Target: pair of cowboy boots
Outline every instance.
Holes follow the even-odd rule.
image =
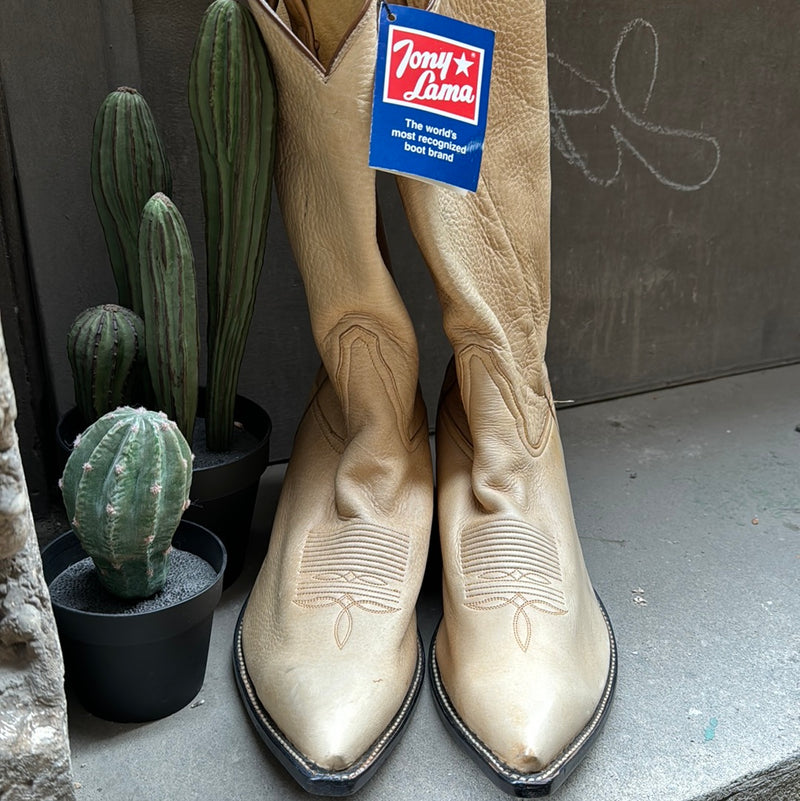
[[[423,647],[416,628],[415,605],[425,569],[432,518],[434,484],[425,408],[418,388],[418,353],[413,327],[381,253],[374,173],[367,165],[379,1],[248,0],[273,62],[280,101],[276,185],[285,224],[305,286],[314,336],[322,361],[310,403],[298,430],[266,558],[237,626],[234,653],[236,676],[249,715],[273,753],[306,790],[340,796],[355,791],[374,773],[409,720],[424,674]],[[544,356],[549,310],[549,131],[544,0],[516,3],[434,0],[425,8],[495,30],[494,66],[482,167],[477,193],[465,195],[411,179],[397,179],[406,213],[437,287],[454,356],[443,387],[436,429],[437,500],[443,563],[443,618],[430,649],[431,683],[440,712],[464,746],[493,780],[507,792],[526,796],[556,788],[583,755],[604,719],[617,675],[613,633],[588,577],[577,538]]]

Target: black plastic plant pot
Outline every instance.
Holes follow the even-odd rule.
[[[62,474],[76,438],[88,425],[85,421],[79,409],[76,405],[70,409],[59,419],[56,429],[56,438],[58,445],[58,462],[59,472]]]
[[[63,653],[67,681],[87,710],[98,717],[119,722],[144,722],[166,717],[190,703],[199,692],[204,682],[214,610],[221,596],[226,559],[225,547],[213,533],[195,524],[182,520],[173,538],[173,546],[203,558],[214,569],[215,577],[203,591],[176,604],[152,611],[128,614],[112,614],[88,612],[52,603]],[[44,576],[48,586],[67,568],[87,556],[74,533],[70,531],[53,540],[42,552]]]
[[[244,430],[253,444],[245,452],[237,451],[220,455],[219,463],[207,466],[195,466],[190,493],[191,505],[184,514],[184,519],[195,522],[210,529],[219,536],[226,548],[228,556],[228,566],[225,573],[224,587],[228,587],[241,573],[244,563],[260,479],[268,464],[270,435],[272,426],[269,415],[260,405],[245,397],[237,395],[234,410],[235,420]],[[205,388],[200,387],[198,401],[198,416],[205,415]]]

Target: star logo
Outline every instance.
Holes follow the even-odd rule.
[[[454,59],[454,63],[457,65],[456,76],[462,73],[468,77],[469,77],[469,69],[475,62],[467,59],[465,54],[463,51],[460,57]]]

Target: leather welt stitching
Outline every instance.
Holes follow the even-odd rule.
[[[531,643],[533,623],[528,610],[554,615],[567,614],[567,608],[557,544],[555,538],[519,521],[494,521],[463,531],[460,544],[460,560],[465,582],[465,606],[475,610],[492,610],[510,606],[515,608],[512,626],[515,639],[522,652],[526,652]]]
[[[304,546],[294,604],[307,608],[336,607],[338,611],[333,624],[334,639],[340,649],[344,647],[353,631],[355,610],[375,614],[389,614],[400,610],[400,595],[406,573],[410,552],[410,536],[371,524],[356,523],[333,533],[310,532]]]

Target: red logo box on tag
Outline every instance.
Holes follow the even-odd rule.
[[[484,50],[455,40],[399,26],[389,25],[387,60],[383,96],[384,102],[421,109],[443,116],[475,124],[479,117],[484,58]]]

